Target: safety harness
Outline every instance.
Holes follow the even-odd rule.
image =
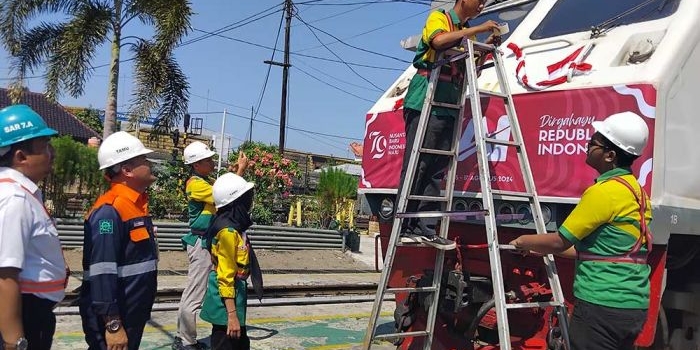
[[[647,205],[647,195],[643,188],[640,187],[641,198],[631,185],[620,177],[610,178],[626,187],[632,192],[639,205],[640,223],[640,234],[637,240],[631,249],[627,253],[620,255],[605,256],[586,252],[577,252],[577,259],[583,261],[592,261],[613,262],[639,264],[646,264],[648,255],[652,250],[653,236],[647,224],[645,217]],[[641,252],[641,248],[644,240],[646,240],[647,252]]]
[[[459,69],[456,62],[450,62],[449,67],[449,72],[441,72],[439,76],[439,81],[448,82],[452,83],[461,81],[462,73]],[[452,20],[452,16],[448,13],[441,9],[440,11],[446,16],[448,23],[450,32],[455,31],[455,26]],[[418,69],[416,73],[424,77],[429,78],[431,73],[431,69]],[[427,64],[431,65],[435,62],[430,62]],[[429,42],[428,45],[432,48]]]

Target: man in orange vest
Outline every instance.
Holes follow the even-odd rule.
[[[37,184],[51,172],[53,157],[53,149],[49,142],[50,137],[58,133],[48,127],[40,115],[25,105],[13,105],[0,110],[0,340],[3,349],[51,349],[56,321],[53,309],[57,302],[62,301],[67,277],[67,271],[57,231],[52,219],[43,204],[42,194]]]
[[[151,163],[145,156],[152,152],[133,136],[123,131],[112,134],[104,140],[98,151],[99,167],[110,181],[110,189],[97,199],[85,222],[84,252],[83,257],[84,278],[80,296],[80,313],[89,350],[123,349],[138,350],[146,323],[149,319],[156,293],[158,249],[152,221],[148,211],[148,197],[145,191],[156,179],[151,170]]]

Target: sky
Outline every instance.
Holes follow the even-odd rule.
[[[287,148],[313,153],[353,158],[348,146],[352,141],[362,142],[366,112],[383,93],[408,66],[414,55],[400,47],[400,40],[419,33],[429,10],[425,0],[296,0],[290,35],[290,60],[286,144]],[[251,109],[259,107],[253,123],[252,140],[278,145],[282,76],[282,68],[263,63],[273,58],[273,46],[278,48],[273,61],[283,62],[284,33],[282,0],[199,0],[191,2],[195,14],[192,18],[192,29],[174,54],[189,80],[190,88],[189,110],[193,118],[202,118],[205,129],[220,131],[224,109],[227,113],[225,131],[231,138],[224,143],[224,148],[235,148],[248,137]],[[89,106],[104,110],[107,93],[107,66],[94,69],[83,96],[76,98],[64,95],[59,98],[60,103],[70,106]],[[133,69],[128,61],[121,64],[118,110],[127,112],[131,95]],[[124,35],[150,37],[153,30],[134,21],[125,30]],[[93,62],[94,67],[109,63],[109,46],[103,45]],[[6,59],[0,61],[0,85],[6,88],[9,71]],[[27,81],[31,91],[44,92],[44,81],[39,77]],[[122,60],[130,59],[131,54],[126,48],[122,53]],[[49,21],[62,20],[59,15],[42,19]],[[0,50],[0,57],[7,58],[7,52]],[[35,72],[36,77],[44,74],[44,70]]]

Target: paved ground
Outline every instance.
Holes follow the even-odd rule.
[[[249,309],[249,323],[252,349],[350,349],[358,347],[363,339],[372,303],[307,306],[281,306]],[[170,349],[170,345],[176,334],[175,312],[156,312],[146,329],[140,349],[147,350],[155,350]],[[55,337],[53,350],[85,349],[85,345],[77,316],[63,316],[58,319],[59,326]],[[387,309],[383,313],[380,322],[383,329],[390,329],[393,325],[391,310]],[[198,327],[198,335],[207,343],[210,326],[203,322]]]
[[[364,336],[372,303],[359,301],[354,303],[334,304],[325,304],[306,306],[277,306],[249,307],[248,320],[253,349],[351,349],[358,348]],[[333,273],[331,274],[278,274],[265,276],[267,286],[336,284],[341,283],[378,282],[379,273],[353,273],[343,274]],[[151,323],[147,326],[141,346],[143,350],[169,349],[176,334],[176,305],[159,305],[167,311],[153,312]],[[85,345],[79,315],[62,315],[57,318],[57,330],[53,350],[84,349]],[[346,253],[363,266],[365,270],[374,268],[374,238],[367,236],[361,236],[361,253]],[[393,330],[393,302],[386,302],[380,320],[381,328],[387,332]],[[159,288],[182,287],[186,280],[185,276],[159,276]],[[200,337],[206,342],[211,327],[202,321],[198,329]],[[73,290],[81,282],[76,278],[71,278],[69,290]],[[74,313],[75,308],[60,308],[56,311],[63,314]],[[380,348],[393,349],[396,347],[388,345]]]

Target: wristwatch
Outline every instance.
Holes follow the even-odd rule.
[[[20,337],[15,344],[13,344],[5,342],[4,348],[10,350],[10,349],[23,350],[27,350],[28,346],[28,342],[26,338],[22,337]]]
[[[113,319],[109,321],[108,321],[105,326],[106,330],[110,333],[115,333],[121,329],[122,325],[120,320],[118,319]]]

